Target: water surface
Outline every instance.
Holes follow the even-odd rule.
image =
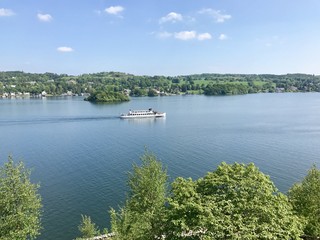
[[[69,98],[19,99],[0,99],[0,163],[5,162],[9,153],[16,159],[22,159],[28,167],[33,169],[32,180],[41,184],[40,192],[43,199],[44,211],[42,220],[43,228],[42,235],[37,239],[72,239],[79,235],[77,228],[81,219],[80,214],[90,215],[93,221],[102,227],[109,227],[109,209],[122,204],[125,198],[126,182],[126,172],[130,171],[133,162],[139,162],[139,157],[144,151],[145,146],[155,153],[167,168],[171,180],[178,176],[197,178],[215,169],[220,162],[254,162],[264,173],[269,174],[276,185],[281,191],[286,192],[293,183],[301,179],[314,162],[320,167],[320,93],[259,94],[219,97],[193,96],[177,96],[149,98],[134,98],[129,102],[118,104],[92,104],[79,97]],[[150,107],[167,113],[166,119],[121,120],[117,117],[131,109],[146,109]]]

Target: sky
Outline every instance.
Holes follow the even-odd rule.
[[[143,0],[0,0],[0,71],[20,71],[36,73],[48,72],[78,75],[86,73],[117,71],[139,75],[160,75],[171,76],[206,73],[270,74],[303,73],[320,75],[320,0]]]

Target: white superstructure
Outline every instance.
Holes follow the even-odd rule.
[[[139,118],[152,118],[165,117],[166,115],[166,113],[164,112],[159,112],[152,110],[152,108],[147,109],[149,110],[128,110],[130,111],[126,114],[121,114],[120,118],[124,119]]]

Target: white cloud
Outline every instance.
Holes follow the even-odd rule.
[[[118,15],[125,10],[124,9],[122,6],[110,6],[110,7],[105,9],[105,12],[112,15]]]
[[[220,40],[226,40],[228,38],[227,35],[223,34],[220,34],[219,39]]]
[[[159,20],[159,23],[171,22],[174,23],[178,21],[182,21],[183,20],[183,16],[181,14],[174,12],[170,12],[170,13],[163,17]]]
[[[197,35],[195,31],[180,31],[182,32],[178,32],[174,34],[174,36],[176,39],[185,40],[189,40],[193,39],[197,37]]]
[[[197,39],[201,41],[206,40],[208,40],[212,38],[212,37],[210,33],[201,33],[203,34],[198,34]]]
[[[210,33],[202,33],[198,34],[197,32],[192,30],[193,31],[185,31],[177,32],[173,33],[165,31],[160,32],[156,32],[150,33],[161,39],[175,38],[176,39],[185,41],[190,40],[197,40],[201,41],[213,39]]]
[[[57,51],[62,52],[73,52],[74,51],[71,47],[61,46],[63,47],[59,47],[58,46]]]
[[[158,37],[162,39],[170,38],[173,34],[165,31],[164,32],[160,32],[157,34],[157,38]]]
[[[15,14],[12,10],[3,8],[0,8],[0,17],[4,17],[11,16],[15,15]]]
[[[52,21],[53,18],[52,17],[50,14],[39,14],[41,13],[37,14],[37,18],[41,21],[44,22],[48,22]]]
[[[227,20],[231,19],[232,16],[228,14],[222,14],[220,10],[216,10],[209,8],[205,8],[207,9],[202,9],[202,10],[198,12],[201,14],[206,14],[214,18],[216,22],[221,23],[225,22]]]

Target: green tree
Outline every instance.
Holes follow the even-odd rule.
[[[130,93],[131,96],[139,97],[143,96],[147,96],[147,93],[145,89],[137,88],[135,87]]]
[[[25,168],[22,162],[15,164],[11,156],[9,156],[8,160],[0,170],[0,238],[3,240],[10,240],[15,239],[15,240],[31,238],[32,239],[39,235],[41,227],[40,221],[41,211],[41,199],[38,193],[39,185],[30,183],[30,171]]]
[[[158,96],[157,90],[156,92],[155,90],[150,88],[148,91],[148,95],[149,97],[153,97]]]
[[[298,215],[304,217],[306,220],[306,225],[304,231],[306,235],[313,237],[320,237],[320,170],[314,165],[308,172],[307,176],[299,183],[294,184],[289,191],[288,195],[294,209]]]
[[[128,101],[130,100],[129,97],[122,93],[116,92],[110,92],[98,91],[94,93],[93,93],[88,97],[84,99],[84,100],[97,103],[108,103],[119,102]]]
[[[161,163],[157,159],[155,155],[147,151],[146,151],[141,158],[142,163],[141,166],[133,165],[133,172],[129,173],[128,179],[129,193],[124,207],[118,212],[111,208],[111,222],[112,230],[116,235],[116,239],[120,239],[133,240],[133,239],[146,240],[153,239],[160,231],[162,225],[160,220],[164,219],[164,213],[166,197],[167,177],[166,170],[164,170]]]
[[[0,94],[3,94],[4,90],[4,87],[2,83],[0,81]]]
[[[90,216],[82,215],[81,214],[82,220],[82,221],[78,228],[81,233],[81,238],[76,238],[79,239],[84,239],[89,238],[100,235],[100,231],[99,231],[98,227],[96,227],[95,223],[92,222]]]
[[[169,200],[166,230],[164,232],[168,239],[269,239],[300,239],[302,232],[302,225],[298,217],[294,215],[291,205],[288,201],[286,196],[280,193],[275,187],[270,178],[261,172],[252,164],[234,164],[230,165],[223,163],[213,172],[209,172],[205,177],[195,181],[189,179],[177,178],[172,185],[172,195]]]

